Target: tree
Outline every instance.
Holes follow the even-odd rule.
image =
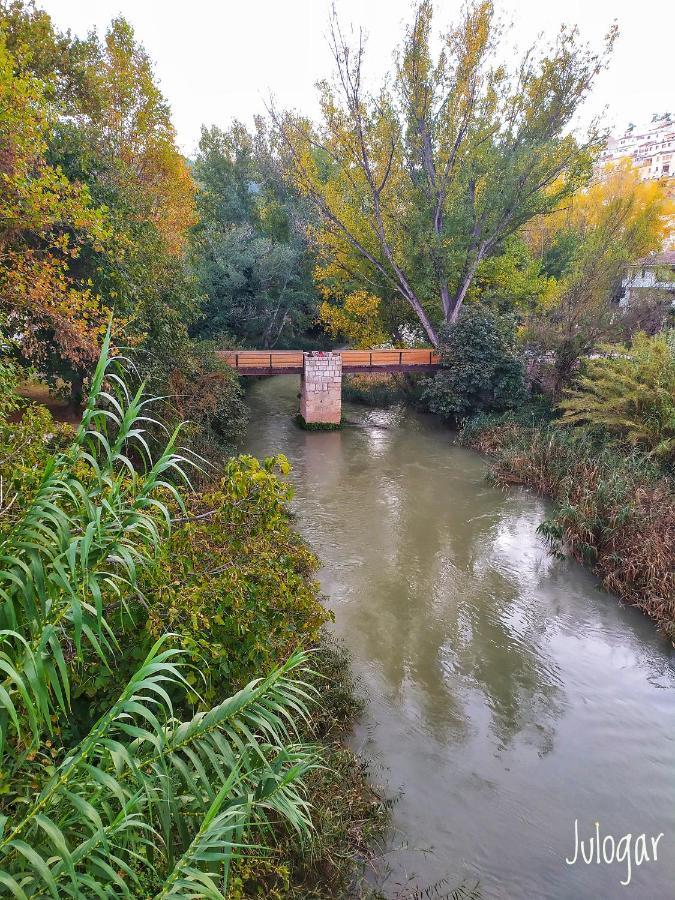
[[[0,30],[0,246],[0,309],[8,318],[7,326],[21,336],[18,346],[23,359],[39,363],[45,362],[49,343],[72,365],[88,365],[98,356],[98,344],[108,313],[88,281],[77,273],[76,264],[88,247],[93,253],[100,253],[109,237],[104,211],[96,208],[86,187],[68,179],[61,169],[47,162],[46,155],[49,136],[54,123],[44,83],[29,73],[20,73],[17,61],[7,48],[4,32]]]
[[[59,108],[68,107],[73,113],[91,91],[91,68],[89,64],[96,42],[91,38],[79,39],[69,32],[61,33],[55,28],[48,13],[36,7],[34,0],[0,0],[0,25],[5,35],[8,49],[15,59],[19,72],[29,72],[42,83],[47,97]]]
[[[368,348],[385,343],[388,335],[379,327],[379,316],[380,298],[365,291],[355,291],[346,296],[342,305],[337,305],[326,302],[322,303],[320,310],[321,321],[333,338],[345,337],[357,347]]]
[[[488,308],[474,305],[467,305],[463,308],[457,323],[444,327],[442,347],[443,369],[426,382],[423,399],[431,411],[450,419],[460,419],[476,412],[499,412],[518,406],[526,397],[523,363],[516,348],[515,323],[512,317],[498,315]]]
[[[148,53],[135,39],[133,29],[125,19],[118,17],[111,22],[102,43],[98,43],[88,67],[92,84],[91,95],[81,106],[81,123],[87,131],[91,145],[107,170],[105,176],[133,207],[157,228],[170,252],[176,255],[184,248],[189,230],[196,220],[194,199],[195,187],[185,160],[176,147],[176,135],[171,120],[169,105],[158,87]]]
[[[151,62],[144,48],[136,42],[132,28],[123,18],[114,19],[101,42],[95,34],[90,36],[84,61],[78,64],[86,71],[87,90],[64,107],[64,117],[50,151],[70,175],[88,184],[94,198],[107,207],[112,233],[111,249],[104,257],[86,259],[87,274],[100,294],[109,298],[126,343],[138,345],[149,355],[172,358],[187,340],[189,327],[199,315],[200,293],[186,266],[185,251],[190,231],[196,220],[195,187],[186,162],[177,147],[169,107],[157,84]]]
[[[595,130],[579,145],[567,128],[611,49],[615,31],[609,33],[604,54],[597,54],[580,44],[576,30],[563,28],[552,47],[542,56],[528,50],[512,73],[494,60],[500,34],[490,0],[480,0],[467,6],[459,22],[443,38],[443,50],[435,61],[431,49],[432,2],[422,0],[399,53],[394,78],[373,95],[363,85],[364,42],[361,35],[355,49],[349,45],[335,16],[332,20],[331,43],[337,74],[336,84],[321,83],[322,124],[317,129],[301,117],[272,110],[286,162],[299,191],[313,204],[323,222],[318,241],[326,262],[370,290],[379,289],[386,303],[396,296],[403,299],[433,345],[439,345],[438,325],[455,322],[482,261],[499,253],[505,241],[533,217],[554,208],[590,175],[590,154],[599,143]]]
[[[518,233],[505,240],[499,253],[485,259],[477,269],[472,285],[466,296],[466,301],[479,302],[492,307],[504,313],[515,313],[521,316],[546,303],[556,287],[556,280],[552,273],[543,266],[541,261],[523,237],[523,233]]]
[[[84,41],[56,31],[48,15],[26,2],[0,3],[0,28],[11,51],[4,66],[7,113],[0,128],[7,127],[3,158],[12,161],[12,183],[26,195],[21,199],[9,190],[2,196],[15,207],[2,213],[4,221],[14,220],[11,242],[2,240],[5,253],[3,301],[27,327],[13,326],[23,334],[23,357],[39,363],[40,375],[71,384],[75,399],[80,399],[110,310],[114,310],[118,342],[136,346],[142,371],[157,358],[175,356],[188,340],[188,328],[199,311],[199,291],[185,264],[184,249],[195,218],[194,187],[186,162],[177,149],[169,109],[155,81],[150,60],[124,19],[115,19],[102,42],[94,32]]]
[[[133,347],[139,371],[152,379],[153,390],[165,395],[178,360],[187,361],[190,372],[202,365],[192,356],[188,330],[199,314],[201,299],[197,282],[186,263],[186,244],[195,219],[194,185],[186,161],[179,152],[167,102],[160,91],[147,53],[137,42],[127,21],[115,19],[102,40],[93,32],[84,41],[56,30],[47,14],[20,0],[0,3],[0,27],[12,52],[15,90],[24,82],[39,90],[46,116],[40,141],[28,140],[34,172],[51,173],[61,186],[59,196],[54,198],[55,237],[62,243],[65,230],[69,244],[45,245],[47,230],[29,232],[24,243],[33,256],[22,255],[23,269],[13,262],[7,267],[16,283],[40,247],[42,255],[33,295],[52,310],[51,326],[23,330],[24,356],[39,363],[39,374],[52,383],[70,384],[73,398],[81,401],[109,310],[114,310],[117,343]],[[68,220],[75,195],[100,221],[96,230],[85,223],[82,211],[77,228]],[[86,335],[86,349],[80,348],[66,315],[79,323],[91,323]],[[17,307],[22,297],[14,298],[8,289],[4,296]],[[236,400],[234,385],[227,392]]]
[[[660,181],[642,181],[630,161],[623,161],[606,172],[586,189],[567,201],[552,215],[532,221],[526,236],[533,249],[539,252],[544,272],[556,277],[555,287],[549,292],[545,303],[528,318],[525,338],[534,354],[542,360],[553,353],[553,390],[556,395],[571,381],[580,359],[594,350],[598,343],[625,336],[625,329],[640,330],[654,315],[654,306],[664,306],[659,291],[645,297],[624,314],[617,305],[627,265],[651,251],[660,249],[667,233],[672,206],[666,185]]]
[[[226,133],[216,128],[203,130],[193,172],[199,185],[198,202],[201,224],[195,229],[194,264],[200,287],[207,298],[202,323],[195,329],[199,335],[210,338],[229,333],[249,343],[270,348],[292,340],[313,326],[316,317],[317,301],[312,279],[312,261],[303,227],[304,215],[297,196],[284,182],[262,121],[258,120],[253,134],[236,122]]]

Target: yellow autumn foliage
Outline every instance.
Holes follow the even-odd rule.
[[[672,183],[667,179],[641,181],[638,171],[628,158],[610,166],[585,189],[566,199],[554,213],[536,218],[526,229],[526,237],[532,250],[537,253],[542,253],[551,246],[562,231],[573,231],[583,240],[588,240],[595,234],[606,232],[613,243],[624,242],[629,257],[634,259],[661,248],[667,239],[675,210],[673,199]]]
[[[320,322],[331,336],[335,338],[343,337],[358,348],[370,348],[386,342],[388,338],[380,323],[380,298],[364,290],[360,290],[347,295],[341,303],[335,304],[324,301],[320,308]]]

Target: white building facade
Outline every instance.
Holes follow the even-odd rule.
[[[639,260],[628,267],[626,275],[622,282],[624,292],[619,302],[620,306],[629,306],[632,299],[638,300],[641,293],[659,291],[664,297],[673,297],[672,302],[675,307],[675,252],[668,251],[660,253],[656,253]]]
[[[675,176],[675,123],[671,116],[666,116],[642,127],[630,126],[623,135],[609,138],[606,147],[600,155],[600,164],[604,165],[628,157],[638,169],[643,180]]]

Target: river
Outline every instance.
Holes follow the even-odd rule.
[[[670,646],[645,617],[598,590],[596,579],[576,564],[552,557],[536,530],[549,508],[543,500],[524,490],[501,491],[486,481],[487,464],[478,454],[452,445],[452,434],[435,420],[403,408],[376,410],[345,404],[348,427],[333,433],[303,433],[293,422],[300,379],[286,376],[256,382],[248,393],[252,419],[244,449],[259,456],[283,452],[292,463],[297,524],[323,562],[320,579],[339,634],[348,645],[369,702],[352,738],[354,748],[372,761],[373,778],[395,798],[392,835],[380,871],[386,896],[416,883],[425,888],[446,877],[449,887],[478,881],[482,897],[545,900],[628,897],[675,898],[675,668]],[[627,887],[627,862],[566,864],[573,857],[575,819],[582,839],[594,835],[597,820],[601,837],[646,834],[650,860],[633,866]],[[655,862],[649,837],[664,833]]]

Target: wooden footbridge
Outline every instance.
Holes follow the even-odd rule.
[[[237,371],[240,375],[263,376],[301,374],[300,413],[305,422],[337,426],[341,420],[341,386],[343,373],[387,373],[421,371],[434,371],[440,367],[440,356],[433,350],[393,350],[292,351],[226,350],[217,352],[217,356]]]
[[[420,349],[405,349],[401,350],[344,350],[328,352],[314,351],[307,353],[300,351],[225,350],[217,352],[217,356],[242,375],[265,375],[302,374],[306,357],[319,359],[340,356],[342,373],[399,372],[438,368],[440,364],[440,356],[434,350]]]

